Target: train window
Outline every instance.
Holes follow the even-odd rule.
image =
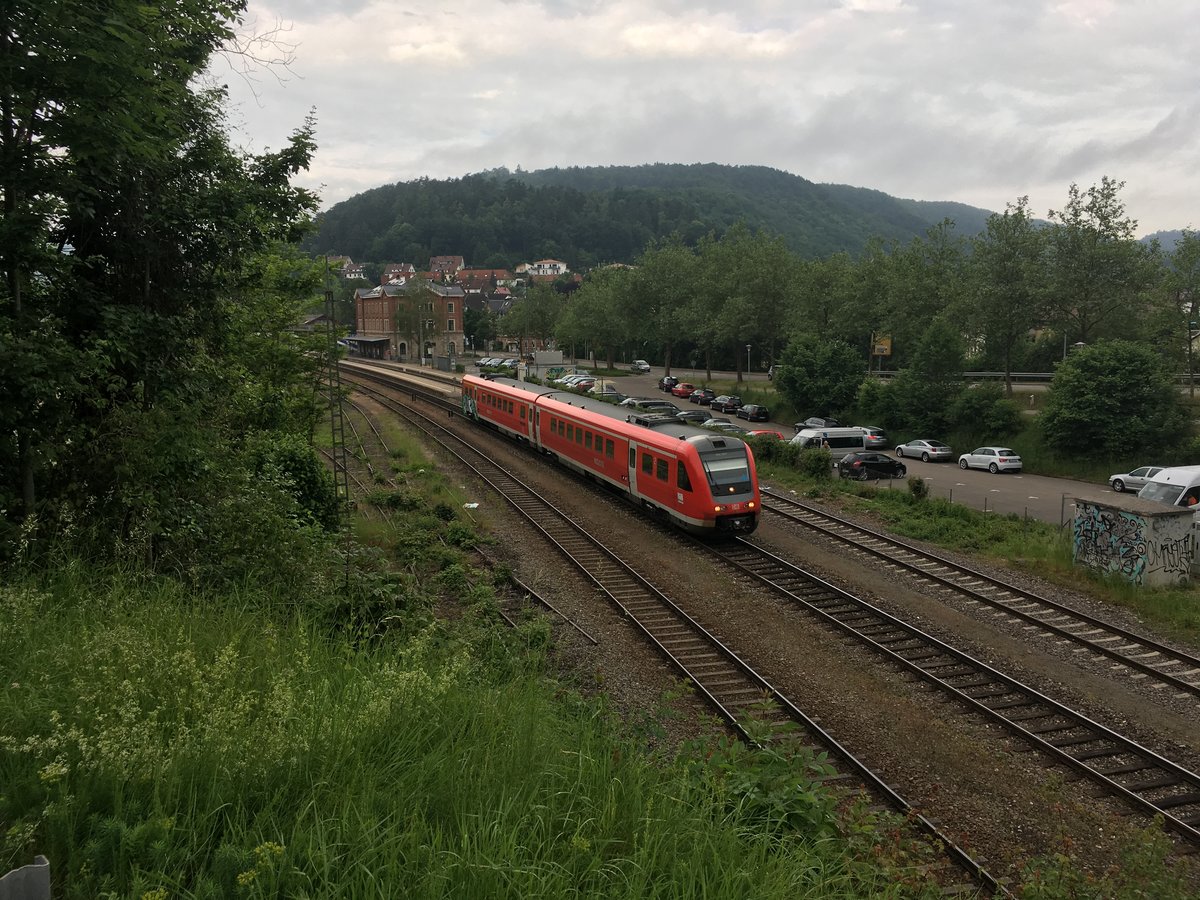
[[[702,461],[715,497],[730,494],[752,491],[752,486],[747,458],[744,450],[729,450],[702,454]]]
[[[681,459],[677,464],[677,487],[682,490],[688,491],[692,490],[688,473],[684,463]]]
[[[520,409],[520,418],[525,421],[526,418],[526,409],[523,405]]]
[[[606,439],[605,444],[605,455],[611,459],[615,458],[615,448],[614,441],[610,439]]]
[[[668,480],[669,472],[669,464],[667,460],[663,459],[660,459],[656,461],[657,463],[657,467],[656,476],[659,480],[666,481]]]
[[[653,459],[649,454],[643,453],[642,460],[642,471],[647,474],[652,474],[653,470]]]
[[[574,427],[571,423],[567,425],[566,436],[568,441],[573,440],[574,436]]]
[[[575,440],[578,445],[582,445],[583,441],[583,435],[584,433],[582,428],[576,428],[576,436]]]
[[[593,443],[593,436],[591,432],[587,432],[585,438],[585,448],[589,450],[592,449]]]
[[[636,451],[633,447],[629,447],[629,466],[631,469],[636,467]]]

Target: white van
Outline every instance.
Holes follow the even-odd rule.
[[[790,441],[806,449],[811,448],[820,449],[828,442],[828,449],[835,464],[848,454],[865,451],[868,434],[865,429],[857,427],[831,427],[822,429],[800,429]]]
[[[1140,490],[1137,496],[1141,499],[1182,507],[1195,506],[1197,515],[1200,516],[1200,465],[1164,468],[1151,478]]]

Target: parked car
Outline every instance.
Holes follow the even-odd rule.
[[[769,407],[755,404],[746,404],[738,408],[735,413],[738,418],[744,418],[752,422],[759,421],[768,421],[770,417]]]
[[[776,430],[766,429],[758,429],[756,430],[750,430],[749,433],[752,436],[767,437],[773,437],[780,440],[785,439],[782,433]]]
[[[493,365],[495,361],[493,357],[486,357],[484,358],[480,358],[476,363],[477,367],[482,368],[489,367]]]
[[[717,396],[714,390],[709,388],[698,388],[692,392],[688,399],[692,402],[704,406],[709,405],[713,398]]]
[[[874,426],[855,426],[862,428],[866,434],[865,444],[867,449],[877,450],[888,447],[888,440],[885,431],[881,428]]]
[[[914,439],[896,447],[895,452],[897,457],[919,458],[922,462],[941,461],[948,461],[954,458],[952,448],[948,445],[940,441],[925,439]]]
[[[769,380],[773,381],[774,375],[779,371],[780,367],[779,365],[772,365],[768,367],[767,375]]]
[[[675,417],[681,421],[690,424],[702,424],[712,417],[708,412],[701,410],[682,410]]]
[[[1149,466],[1143,466],[1122,474],[1115,474],[1109,477],[1108,481],[1113,490],[1118,493],[1127,490],[1136,493],[1165,467]]]
[[[648,373],[650,370],[650,365],[644,360],[638,359],[633,362],[631,366],[631,370],[640,373]]]
[[[684,382],[680,382],[672,388],[670,392],[675,396],[683,398],[687,398],[696,388],[692,383]]]
[[[892,478],[904,478],[907,473],[905,464],[885,454],[872,451],[863,451],[846,455],[837,464],[839,475],[844,478],[851,478],[864,481],[869,479]]]
[[[712,426],[718,424],[733,424],[728,418],[711,416],[703,422],[699,423],[703,426]]]
[[[1020,456],[1014,451],[1005,447],[991,446],[977,448],[969,453],[962,454],[959,458],[959,465],[960,469],[976,468],[985,469],[994,474],[1003,471],[1021,472],[1022,462]]]
[[[665,392],[669,392],[679,383],[679,379],[674,376],[665,376],[657,382],[659,389]]]
[[[734,412],[743,405],[740,396],[734,395],[721,395],[714,398],[709,405],[711,410],[723,412]]]
[[[630,396],[621,401],[619,405],[629,407],[633,407],[640,402],[651,400],[654,398],[640,397],[634,397]]]
[[[801,422],[797,422],[794,427],[797,432],[806,429],[819,429],[840,427],[840,422],[834,418],[813,416]]]

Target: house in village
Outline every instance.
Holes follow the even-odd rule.
[[[399,284],[404,284],[416,274],[415,267],[410,263],[390,263],[385,265],[381,278],[381,284],[385,285],[394,283]]]
[[[417,278],[404,283],[387,283],[371,289],[360,289],[355,292],[356,332],[345,339],[354,352],[362,356],[413,362],[431,358],[451,361],[458,357],[463,347],[464,292],[460,286],[441,284]]]
[[[431,280],[447,282],[453,281],[455,277],[465,266],[464,258],[460,256],[432,256],[429,261],[429,269]]]

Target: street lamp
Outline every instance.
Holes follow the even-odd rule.
[[[751,344],[748,343],[746,346],[746,368],[747,376],[750,372],[751,366]]]

